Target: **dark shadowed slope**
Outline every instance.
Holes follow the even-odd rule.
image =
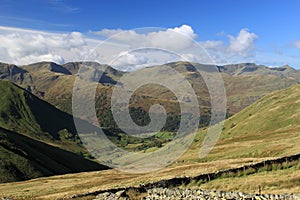
[[[13,132],[0,128],[0,182],[8,182],[24,180],[44,176],[79,172],[101,170],[108,168],[97,163],[84,158],[76,154],[47,144]]]
[[[26,134],[30,135],[32,137],[40,137],[44,136],[56,140],[60,138],[59,132],[65,129],[71,134],[75,136],[76,132],[74,125],[72,116],[61,111],[57,109],[50,104],[40,99],[33,95],[29,92],[10,82],[6,81],[0,81],[0,94],[1,92],[0,101],[1,101],[0,108],[0,126],[9,130],[15,131]]]

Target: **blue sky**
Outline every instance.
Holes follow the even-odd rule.
[[[40,1],[36,0],[20,1],[14,1],[2,0],[0,8],[0,25],[2,28],[0,35],[7,36],[8,32],[4,27],[13,27],[17,29],[10,32],[19,32],[28,29],[42,31],[46,33],[69,34],[73,32],[80,32],[84,38],[95,38],[95,35],[89,33],[100,31],[104,29],[118,30],[119,29],[126,30],[144,27],[157,27],[170,28],[181,27],[185,25],[189,26],[195,35],[194,39],[199,42],[216,41],[223,44],[208,48],[208,52],[223,57],[219,62],[254,62],[274,66],[287,64],[300,69],[300,28],[299,24],[300,18],[300,1],[294,0],[282,1],[284,0],[265,0],[261,1],[255,0],[238,0],[182,1],[166,0],[162,1],[154,0],[150,1],[142,0],[121,1],[111,0],[90,1],[68,0],[50,0]],[[240,54],[237,56],[225,56],[229,51],[232,40],[229,38],[238,38],[239,34],[242,38],[242,33],[250,38],[248,42],[249,48],[246,52],[236,52],[240,48],[236,47],[233,53]],[[2,61],[14,62],[13,56],[11,60],[6,60],[1,58],[1,51],[4,56],[5,50],[0,51],[0,58]],[[224,50],[215,51],[217,47]],[[65,57],[63,61],[69,61]],[[242,30],[248,31],[241,33]]]

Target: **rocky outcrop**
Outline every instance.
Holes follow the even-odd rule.
[[[130,198],[126,193],[126,191],[125,190],[121,190],[115,193],[111,192],[106,192],[98,194],[94,200],[118,200],[116,199],[121,200],[129,200]]]
[[[0,63],[0,79],[4,79],[9,80],[16,82],[22,82],[24,78],[24,76],[27,72],[27,71],[20,68],[15,65],[11,64]]]

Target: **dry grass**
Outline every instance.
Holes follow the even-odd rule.
[[[200,187],[204,189],[212,189],[228,191],[241,191],[251,193],[258,193],[259,186],[261,188],[261,192],[266,194],[271,193],[300,193],[300,180],[299,167],[297,171],[295,168],[290,168],[288,169],[272,171],[266,171],[258,173],[245,176],[237,177],[225,178],[213,180],[207,183],[201,184]]]
[[[221,169],[225,169],[233,167],[238,167],[244,165],[245,163],[258,162],[264,159],[250,158],[245,159],[235,159],[221,160],[204,163],[193,163],[178,165],[175,164],[157,172],[145,174],[129,174],[115,170],[111,170],[96,172],[89,172],[56,176],[40,178],[22,182],[18,182],[2,184],[0,186],[0,192],[7,196],[12,196],[15,198],[24,198],[29,199],[33,198],[44,199],[54,199],[72,196],[72,195],[118,187],[137,186],[144,183],[157,181],[174,177],[189,176],[193,176],[204,173],[214,172]]]

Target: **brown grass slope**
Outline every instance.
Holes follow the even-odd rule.
[[[205,161],[223,159],[254,158],[275,157],[296,154],[300,152],[299,144],[300,140],[300,85],[298,84],[285,89],[267,95],[258,101],[226,120],[219,140],[210,154],[203,160],[196,158],[202,142],[194,142],[194,144],[181,159],[181,161]],[[201,141],[205,134],[207,129],[200,130],[196,139],[197,140]]]

